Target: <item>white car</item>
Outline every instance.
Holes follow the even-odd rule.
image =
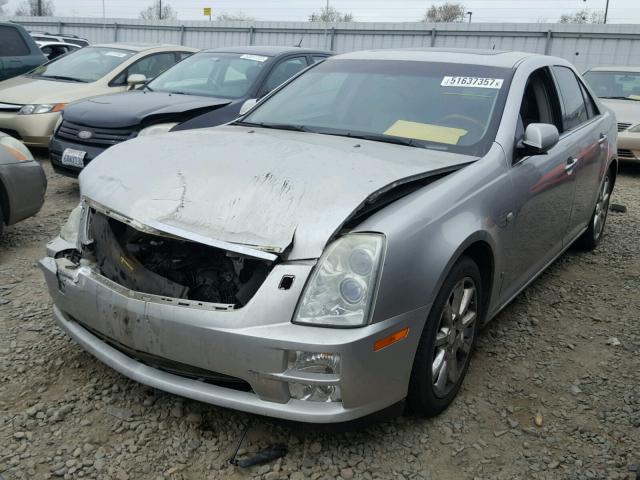
[[[82,38],[75,35],[67,34],[52,34],[47,32],[31,31],[29,33],[33,39],[37,42],[59,42],[77,45],[77,46],[82,47],[88,46],[91,43],[86,39]]]
[[[71,52],[78,50],[83,47],[74,44],[62,42],[36,41],[36,43],[43,53],[48,60],[52,60],[56,58]]]

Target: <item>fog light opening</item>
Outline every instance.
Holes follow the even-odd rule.
[[[340,355],[335,353],[308,352],[300,351],[290,351],[288,359],[288,371],[292,374],[313,374],[317,378],[326,375],[328,380],[335,380],[336,376],[340,374]],[[316,384],[297,382],[289,382],[289,391],[291,398],[304,401],[323,402],[338,402],[342,400],[340,386],[335,383],[328,383]]]

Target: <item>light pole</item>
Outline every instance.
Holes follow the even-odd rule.
[[[159,8],[159,20],[162,20],[162,0],[158,0]]]
[[[325,44],[325,48],[327,48],[327,39],[328,31],[329,11],[329,1],[331,0],[326,0],[325,15],[325,22],[324,20],[325,25],[324,38]]]
[[[472,16],[473,12],[469,11],[465,13],[467,14],[466,15],[470,16],[469,17],[469,22],[467,23],[471,23],[472,19]]]
[[[604,20],[603,23],[606,24],[607,22],[609,7],[609,0],[606,0],[606,4],[604,16]]]

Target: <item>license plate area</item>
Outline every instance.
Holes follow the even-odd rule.
[[[67,148],[62,152],[61,162],[63,165],[76,167],[79,168],[84,168],[84,159],[87,152],[73,149],[71,148]]]

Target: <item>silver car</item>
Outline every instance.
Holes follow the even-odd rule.
[[[4,226],[12,225],[38,213],[43,205],[47,183],[46,176],[42,168],[22,142],[0,131],[0,234],[2,234]]]
[[[297,421],[327,423],[352,420],[405,402],[424,415],[436,415],[449,405],[461,386],[482,324],[492,318],[575,241],[590,250],[600,243],[617,170],[615,118],[603,108],[570,64],[562,59],[522,53],[430,49],[358,52],[337,56],[315,65],[273,92],[237,121],[226,126],[140,138],[114,146],[98,157],[80,176],[81,202],[41,263],[59,325],[87,351],[126,376],[153,387],[215,405]]]

